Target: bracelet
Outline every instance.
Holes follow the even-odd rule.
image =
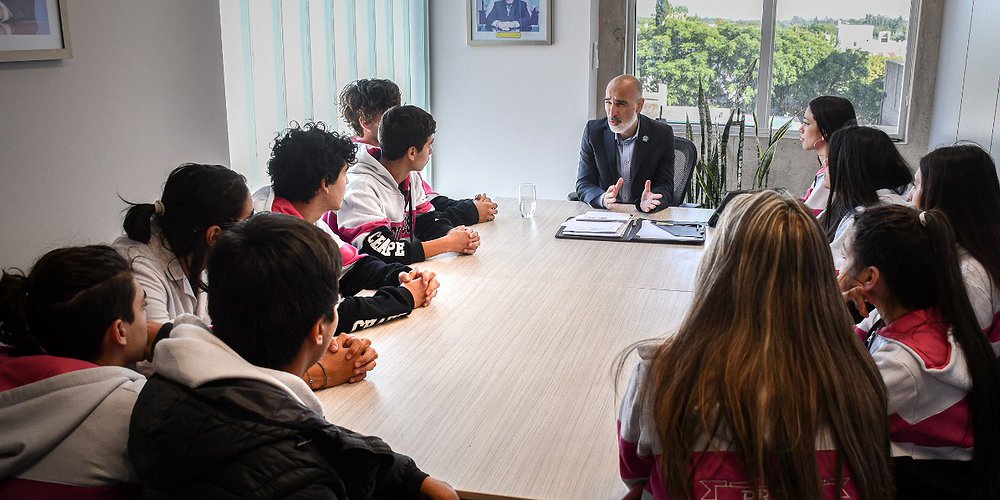
[[[327,369],[323,366],[321,362],[318,362],[315,364],[319,366],[323,374],[323,382],[316,390],[326,388],[329,382]],[[311,389],[312,387],[313,381],[310,375],[309,377],[309,385]],[[308,370],[307,373],[308,375]]]

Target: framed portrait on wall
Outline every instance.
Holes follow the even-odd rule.
[[[468,45],[541,44],[551,44],[551,0],[466,0],[468,9]]]
[[[67,59],[72,57],[66,4],[66,0],[0,0],[0,62]]]

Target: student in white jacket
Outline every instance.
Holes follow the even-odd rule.
[[[133,265],[137,278],[147,294],[146,312],[150,321],[165,323],[182,314],[194,314],[207,319],[205,290],[206,286],[203,274],[208,250],[222,232],[248,217],[253,209],[248,187],[242,175],[221,165],[185,164],[175,169],[169,174],[160,199],[152,203],[132,204],[127,211],[123,225],[125,235],[117,239],[113,245]]]
[[[108,245],[55,249],[39,259],[28,276],[15,272],[3,272],[0,288],[0,413],[0,498],[139,498],[141,491],[126,450],[130,415],[145,378],[127,367],[144,358],[149,350],[145,314],[143,309],[144,293],[125,260]]]
[[[837,131],[830,137],[829,176],[831,184],[831,194],[824,211],[818,219],[829,240],[836,270],[840,270],[846,255],[844,244],[854,223],[855,216],[869,207],[891,204],[906,204],[903,194],[909,189],[913,179],[908,166],[886,133],[875,128],[851,126]]]
[[[373,150],[362,148],[357,155],[357,163],[348,170],[348,188],[341,210],[336,213],[336,220],[326,219],[331,226],[337,226],[339,235],[363,252],[386,261],[407,264],[416,263],[443,253],[474,254],[480,243],[478,232],[463,226],[454,227],[445,215],[436,211],[428,198],[418,174],[426,165],[432,152],[436,123],[430,114],[416,106],[398,106],[388,110],[382,117],[379,127],[381,149],[378,158],[372,155]]]
[[[995,163],[989,154],[975,144],[963,144],[936,149],[921,159],[911,200],[918,208],[939,210],[947,216],[955,232],[963,279],[980,328],[986,332],[995,352],[1000,354],[1000,264],[1000,190]]]

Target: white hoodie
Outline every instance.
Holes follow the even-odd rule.
[[[128,429],[133,406],[146,379],[137,372],[122,367],[97,366],[64,373],[0,392],[0,479],[14,477],[22,479],[80,487],[96,487],[138,482],[127,455]]]
[[[347,173],[349,182],[342,207],[337,213],[338,233],[357,248],[361,248],[366,237],[375,229],[381,227],[388,227],[396,241],[409,238],[417,216],[434,210],[418,172],[414,171],[409,173],[410,204],[401,191],[395,180],[386,168],[364,148],[360,148],[357,154],[357,163],[350,168]]]
[[[216,380],[231,379],[253,380],[268,384],[286,392],[297,401],[319,414],[323,414],[322,404],[302,379],[290,373],[256,366],[248,362],[212,333],[200,319],[192,315],[185,315],[176,319],[169,338],[162,340],[156,344],[152,367],[156,373],[187,387],[194,388]]]

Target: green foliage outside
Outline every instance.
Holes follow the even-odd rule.
[[[748,86],[740,85],[740,80],[759,55],[761,33],[759,22],[704,19],[689,15],[686,8],[673,6],[666,0],[658,0],[654,17],[639,18],[636,52],[639,75],[647,89],[655,91],[661,82],[666,86],[665,106],[697,106],[699,81],[705,81],[704,98],[714,106],[749,109],[756,100],[756,82]],[[883,93],[886,57],[855,50],[838,50],[836,19],[806,20],[797,18],[777,25],[775,36],[772,111],[774,116],[801,116],[808,101],[819,95],[842,95],[851,99],[863,123],[878,123]],[[906,37],[906,23],[903,19],[869,15],[864,18],[847,22],[875,25],[875,30],[891,30],[895,40]]]

